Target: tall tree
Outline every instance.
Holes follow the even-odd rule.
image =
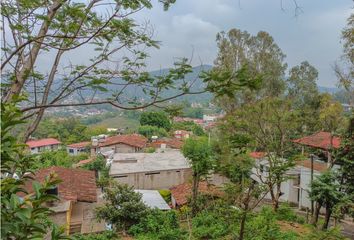
[[[156,112],[152,111],[150,112],[144,112],[140,117],[140,123],[142,126],[147,125],[165,129],[167,131],[169,131],[171,128],[171,124],[170,120],[167,115],[163,112]]]
[[[1,60],[2,94],[2,101],[10,102],[13,96],[23,94],[28,96],[28,100],[21,104],[22,110],[25,114],[24,118],[31,118],[30,122],[24,137],[25,141],[34,132],[47,109],[54,107],[95,105],[108,104],[121,109],[138,109],[153,105],[191,92],[190,89],[194,82],[190,82],[184,79],[185,74],[192,71],[186,59],[179,61],[171,71],[163,76],[156,77],[150,76],[144,71],[145,59],[149,56],[142,50],[151,47],[158,47],[158,42],[152,39],[153,30],[149,24],[139,24],[132,16],[137,12],[145,8],[152,9],[152,3],[148,0],[127,1],[123,0],[91,0],[86,2],[78,1],[56,0],[51,1],[41,0],[32,1],[28,0],[22,1],[6,0],[1,2],[1,8],[3,39]],[[161,97],[161,92],[173,86],[179,92],[174,95]],[[145,94],[144,99],[137,99],[133,94],[129,94],[129,88],[133,91],[139,91]],[[160,0],[166,9],[175,0]],[[86,60],[72,57],[79,56],[83,50],[87,53]],[[41,64],[47,56],[52,56],[51,60]]]
[[[291,68],[289,72],[289,77],[287,81],[288,85],[288,96],[294,99],[294,104],[298,107],[302,107],[309,104],[313,103],[317,99],[319,94],[318,89],[316,82],[318,79],[318,72],[315,67],[313,67],[309,62],[305,61],[298,66]]]
[[[197,210],[197,201],[199,184],[202,179],[207,177],[210,172],[214,167],[214,162],[212,158],[212,154],[211,147],[206,138],[188,138],[182,148],[182,153],[190,162],[193,174],[192,197],[192,211],[194,215]]]
[[[227,69],[240,70],[243,66],[248,65],[254,75],[260,73],[263,77],[262,87],[257,91],[257,96],[278,96],[282,94],[285,89],[284,73],[287,66],[284,62],[285,55],[281,50],[272,37],[267,32],[261,31],[255,36],[253,36],[246,31],[242,31],[238,29],[231,29],[228,33],[222,32],[217,35],[217,42],[219,50],[218,55],[215,61],[215,69]],[[252,99],[254,94],[246,90],[245,92],[239,93],[234,100],[236,105],[246,102]]]
[[[226,123],[231,134],[240,135],[248,141],[247,146],[251,148],[266,152],[266,162],[265,171],[257,168],[256,174],[262,184],[266,185],[271,196],[273,207],[276,211],[279,206],[279,201],[281,194],[281,183],[285,181],[288,177],[285,173],[295,164],[290,159],[286,159],[291,149],[290,140],[296,133],[298,126],[298,113],[291,109],[291,103],[277,98],[271,99],[264,99],[252,104],[245,105],[227,116]],[[256,163],[257,167],[260,164]]]

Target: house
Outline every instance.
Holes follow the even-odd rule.
[[[90,148],[91,142],[87,141],[83,141],[85,142],[74,143],[69,145],[67,145],[67,150],[70,155],[77,155],[81,153],[86,153],[90,152]]]
[[[115,153],[111,159],[107,161],[111,163],[109,175],[119,182],[127,184],[134,187],[136,189],[167,189],[173,186],[186,182],[191,178],[192,172],[191,168],[186,158],[181,153],[179,150],[170,150],[165,152],[145,153]]]
[[[86,234],[84,233],[99,232],[105,230],[105,225],[96,221],[94,215],[94,210],[100,200],[99,200],[97,191],[95,173],[92,171],[77,169],[72,169],[54,166],[37,171],[32,177],[33,179],[26,182],[24,187],[28,193],[33,193],[32,182],[33,181],[43,182],[47,176],[54,174],[58,179],[62,180],[55,188],[50,190],[50,194],[56,195],[60,200],[46,204],[54,212],[49,216],[52,221],[60,226],[64,226],[67,234],[79,233]]]
[[[183,141],[181,139],[175,138],[163,138],[155,140],[148,144],[148,147],[151,147],[157,149],[162,149],[160,150],[167,149],[181,149],[182,145],[183,145]]]
[[[168,210],[172,209],[170,207],[163,198],[157,190],[144,190],[138,189],[133,191],[140,193],[142,196],[142,200],[148,207],[153,209],[156,208],[162,210]]]
[[[192,184],[190,183],[184,183],[177,185],[170,188],[171,194],[171,199],[172,207],[175,208],[179,208],[184,205],[188,203],[189,200],[192,195]],[[198,187],[198,191],[202,194],[208,195],[212,197],[220,197],[223,193],[215,186],[206,182],[207,181],[203,181],[201,182],[200,182]]]
[[[309,193],[311,181],[311,160],[307,159],[297,161],[295,166],[286,172],[287,178],[281,185],[281,192],[280,201],[287,202],[296,206],[300,209],[311,209],[311,201],[309,198]],[[254,152],[250,153],[251,157],[255,158],[255,165],[257,166],[252,169],[253,173],[251,177],[256,181],[260,183],[261,182],[261,178],[265,179],[268,175],[268,163],[266,154],[262,152]],[[327,163],[321,161],[313,160],[313,177],[314,179],[318,176],[323,172],[327,170]],[[271,199],[269,192],[265,197],[265,199]],[[338,169],[338,165],[334,165],[334,169]]]
[[[32,154],[41,153],[39,152],[48,151],[52,151],[60,149],[61,145],[61,142],[56,139],[52,138],[45,138],[47,139],[31,140],[27,141],[26,144],[30,150]]]
[[[174,132],[174,137],[178,139],[185,139],[189,138],[192,134],[190,131],[182,130],[177,130],[175,131]]]
[[[118,135],[109,137],[105,136],[101,138],[93,138],[92,141],[92,154],[95,154],[99,152],[103,152],[112,151],[112,150],[116,153],[128,153],[143,152],[143,150],[146,146],[148,141],[144,136],[136,134],[131,134],[129,135]]]

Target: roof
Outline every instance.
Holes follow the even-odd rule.
[[[35,181],[42,182],[44,181],[46,177],[53,173],[57,174],[58,179],[62,179],[62,182],[58,184],[58,188],[59,198],[62,200],[67,200],[87,202],[96,202],[97,200],[96,183],[95,172],[86,170],[65,168],[63,167],[54,166],[48,168],[42,169],[36,172],[33,178]],[[29,193],[33,193],[32,184],[32,180],[30,180],[25,183],[25,188]]]
[[[313,164],[314,162],[313,169],[316,171],[321,172],[325,172],[328,168],[327,163],[325,162],[315,161],[314,159]],[[297,166],[301,166],[306,168],[311,169],[311,160],[307,159],[303,160],[301,160],[297,162]]]
[[[106,138],[104,142],[98,144],[100,145],[97,146],[101,147],[108,146],[121,143],[124,144],[135,147],[144,148],[146,145],[148,140],[144,137],[141,135],[136,134],[133,134],[129,135],[118,135]]]
[[[153,208],[157,208],[161,210],[167,210],[171,209],[170,207],[163,198],[157,190],[135,190],[133,191],[138,192],[142,194],[142,200],[148,207]]]
[[[73,168],[74,167],[77,168],[75,167],[80,167],[84,165],[93,161],[92,157],[91,159],[88,159],[82,160],[75,164],[73,164]]]
[[[159,148],[161,147],[161,144],[166,144],[166,146],[175,149],[180,149],[182,147],[183,143],[184,142],[180,139],[174,138],[170,138],[166,139],[160,139],[150,143],[148,147]]]
[[[331,133],[322,131],[308,136],[294,140],[292,141],[295,143],[321,149],[328,150],[331,146]],[[338,137],[333,136],[332,147],[334,148],[339,148],[340,146],[340,138]]]
[[[176,203],[180,206],[188,203],[188,199],[192,194],[192,184],[190,183],[184,183],[179,185],[178,185],[171,188],[170,189],[172,197],[175,199]],[[220,196],[222,193],[216,186],[209,184],[205,181],[203,181],[199,183],[198,191],[200,192],[200,193],[213,195]]]
[[[265,157],[266,153],[264,152],[252,152],[248,155],[250,155],[250,157],[257,159]]]
[[[113,160],[110,169],[110,175],[113,176],[132,173],[143,172],[148,172],[169,170],[176,169],[174,170],[183,169],[189,169],[190,166],[187,160],[182,154],[179,150],[169,150],[169,151],[154,153],[115,153],[113,156]]]
[[[27,141],[26,144],[27,146],[28,144],[29,148],[32,148],[45,146],[61,144],[61,142],[54,138],[44,138],[46,139],[33,140]]]
[[[87,147],[92,143],[88,141],[84,141],[84,142],[75,143],[68,145],[67,146],[67,147],[72,148],[83,148]]]

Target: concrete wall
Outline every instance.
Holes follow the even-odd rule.
[[[73,148],[67,147],[67,152],[71,155],[77,155],[83,153],[89,153],[89,149],[87,148]]]
[[[52,151],[57,150],[61,148],[60,145],[56,144],[54,145],[52,145],[40,147],[31,148],[30,150],[32,154],[41,153],[39,152],[48,151]]]
[[[103,152],[109,151],[114,149],[115,153],[127,153],[142,152],[142,149],[140,148],[134,147],[124,144],[115,144],[110,146],[100,147],[100,151]]]
[[[173,186],[181,184],[186,182],[190,180],[192,175],[191,169],[181,169],[179,170],[171,170],[147,173],[143,172],[139,173],[124,174],[117,176],[112,176],[116,181],[127,184],[137,189],[151,189],[155,190],[162,189],[167,189]]]

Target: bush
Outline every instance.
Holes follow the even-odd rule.
[[[224,218],[215,212],[203,211],[199,213],[192,219],[192,225],[193,227],[192,232],[193,236],[197,238],[198,239],[219,239],[225,236],[229,233],[229,227],[228,223],[227,225]]]
[[[117,235],[114,232],[110,231],[105,231],[105,232],[94,234],[95,233],[89,234],[77,234],[73,235],[71,239],[74,240],[115,240],[119,239]]]
[[[294,212],[290,207],[289,205],[284,203],[285,204],[281,204],[277,212],[276,211],[276,216],[277,220],[282,220],[286,221],[295,222],[302,224],[303,224],[305,223],[305,219],[302,217],[301,216],[297,216]]]
[[[70,168],[74,164],[80,161],[88,158],[88,154],[82,154],[75,156],[70,155],[66,150],[60,150],[56,151],[48,151],[40,153],[41,154],[34,155],[34,159],[33,163],[31,167],[31,170],[36,170],[48,167],[54,166],[58,166]]]
[[[166,129],[164,130],[169,131],[171,127],[171,124],[169,119],[167,115],[163,112],[145,112],[141,114],[140,119],[140,123],[142,126],[145,125],[155,126],[156,127]]]
[[[146,217],[141,220],[138,224],[134,225],[129,229],[129,233],[137,237],[137,239],[149,239],[170,240],[177,240],[184,239],[186,233],[180,229],[179,226],[177,216],[175,211],[170,211],[164,212],[158,209],[154,209],[149,212]]]
[[[144,136],[149,139],[153,136],[164,137],[168,136],[168,134],[164,128],[160,128],[155,126],[145,125],[138,127],[138,133]]]
[[[171,191],[166,189],[163,189],[159,190],[160,195],[162,196],[167,203],[171,202]]]

